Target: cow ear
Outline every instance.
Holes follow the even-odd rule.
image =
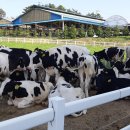
[[[44,57],[45,55],[45,51],[40,51],[36,53],[41,57]]]
[[[35,48],[34,51],[34,52],[38,52],[39,50],[39,48]]]

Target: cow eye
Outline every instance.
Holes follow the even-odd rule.
[[[111,82],[111,78],[110,80],[109,78],[108,83]]]
[[[79,98],[79,96],[76,96],[76,98]]]

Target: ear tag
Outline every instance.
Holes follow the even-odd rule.
[[[16,90],[19,89],[20,85],[15,85],[15,88]]]
[[[44,55],[46,54],[42,54],[42,57],[46,56]]]
[[[111,82],[111,79],[109,79],[108,82]]]
[[[19,73],[17,71],[16,76],[19,76]]]

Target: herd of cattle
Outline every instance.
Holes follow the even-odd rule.
[[[0,47],[0,96],[5,97],[3,96],[8,95],[8,105],[13,105],[19,108],[23,108],[39,103],[44,103],[47,99],[51,97],[58,96],[65,98],[65,102],[68,102],[81,99],[89,96],[89,91],[94,85],[98,95],[99,94],[119,89],[130,86],[130,47],[122,48],[116,47],[112,47],[104,49],[98,52],[96,52],[92,55],[89,50],[85,47],[73,45],[66,45],[54,48],[46,50],[42,50],[37,48],[33,51],[25,49],[17,48],[11,48],[3,46]],[[77,114],[73,114],[73,116],[78,116],[86,113],[86,109],[84,111]],[[74,82],[79,81],[77,86]]]

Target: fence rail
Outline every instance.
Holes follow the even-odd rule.
[[[42,44],[46,43],[51,44],[49,43],[54,44],[60,44],[73,45],[71,44],[78,45],[83,45],[83,46],[87,45],[91,45],[93,46],[97,45],[106,47],[115,46],[113,47],[118,46],[123,46],[123,47],[125,46],[129,46],[130,44],[130,43],[126,43],[112,42],[97,42],[95,41],[91,42],[91,43],[86,40],[87,41],[72,40],[64,40],[54,39],[50,39],[34,38],[19,38],[15,37],[17,38],[9,37],[0,37],[0,42],[9,42],[24,43],[30,43],[34,44],[35,43]]]
[[[48,122],[48,130],[64,130],[64,116],[86,109],[92,108],[96,106],[110,102],[130,95],[130,87],[128,87],[126,88],[110,92],[103,94],[98,95],[86,98],[68,103],[64,103],[64,99],[59,97],[56,97],[49,99],[49,108],[36,112],[25,115],[11,119],[4,121],[0,122],[0,130],[22,130],[31,128],[39,125],[44,124]],[[121,129],[124,130],[130,130],[128,129]]]

